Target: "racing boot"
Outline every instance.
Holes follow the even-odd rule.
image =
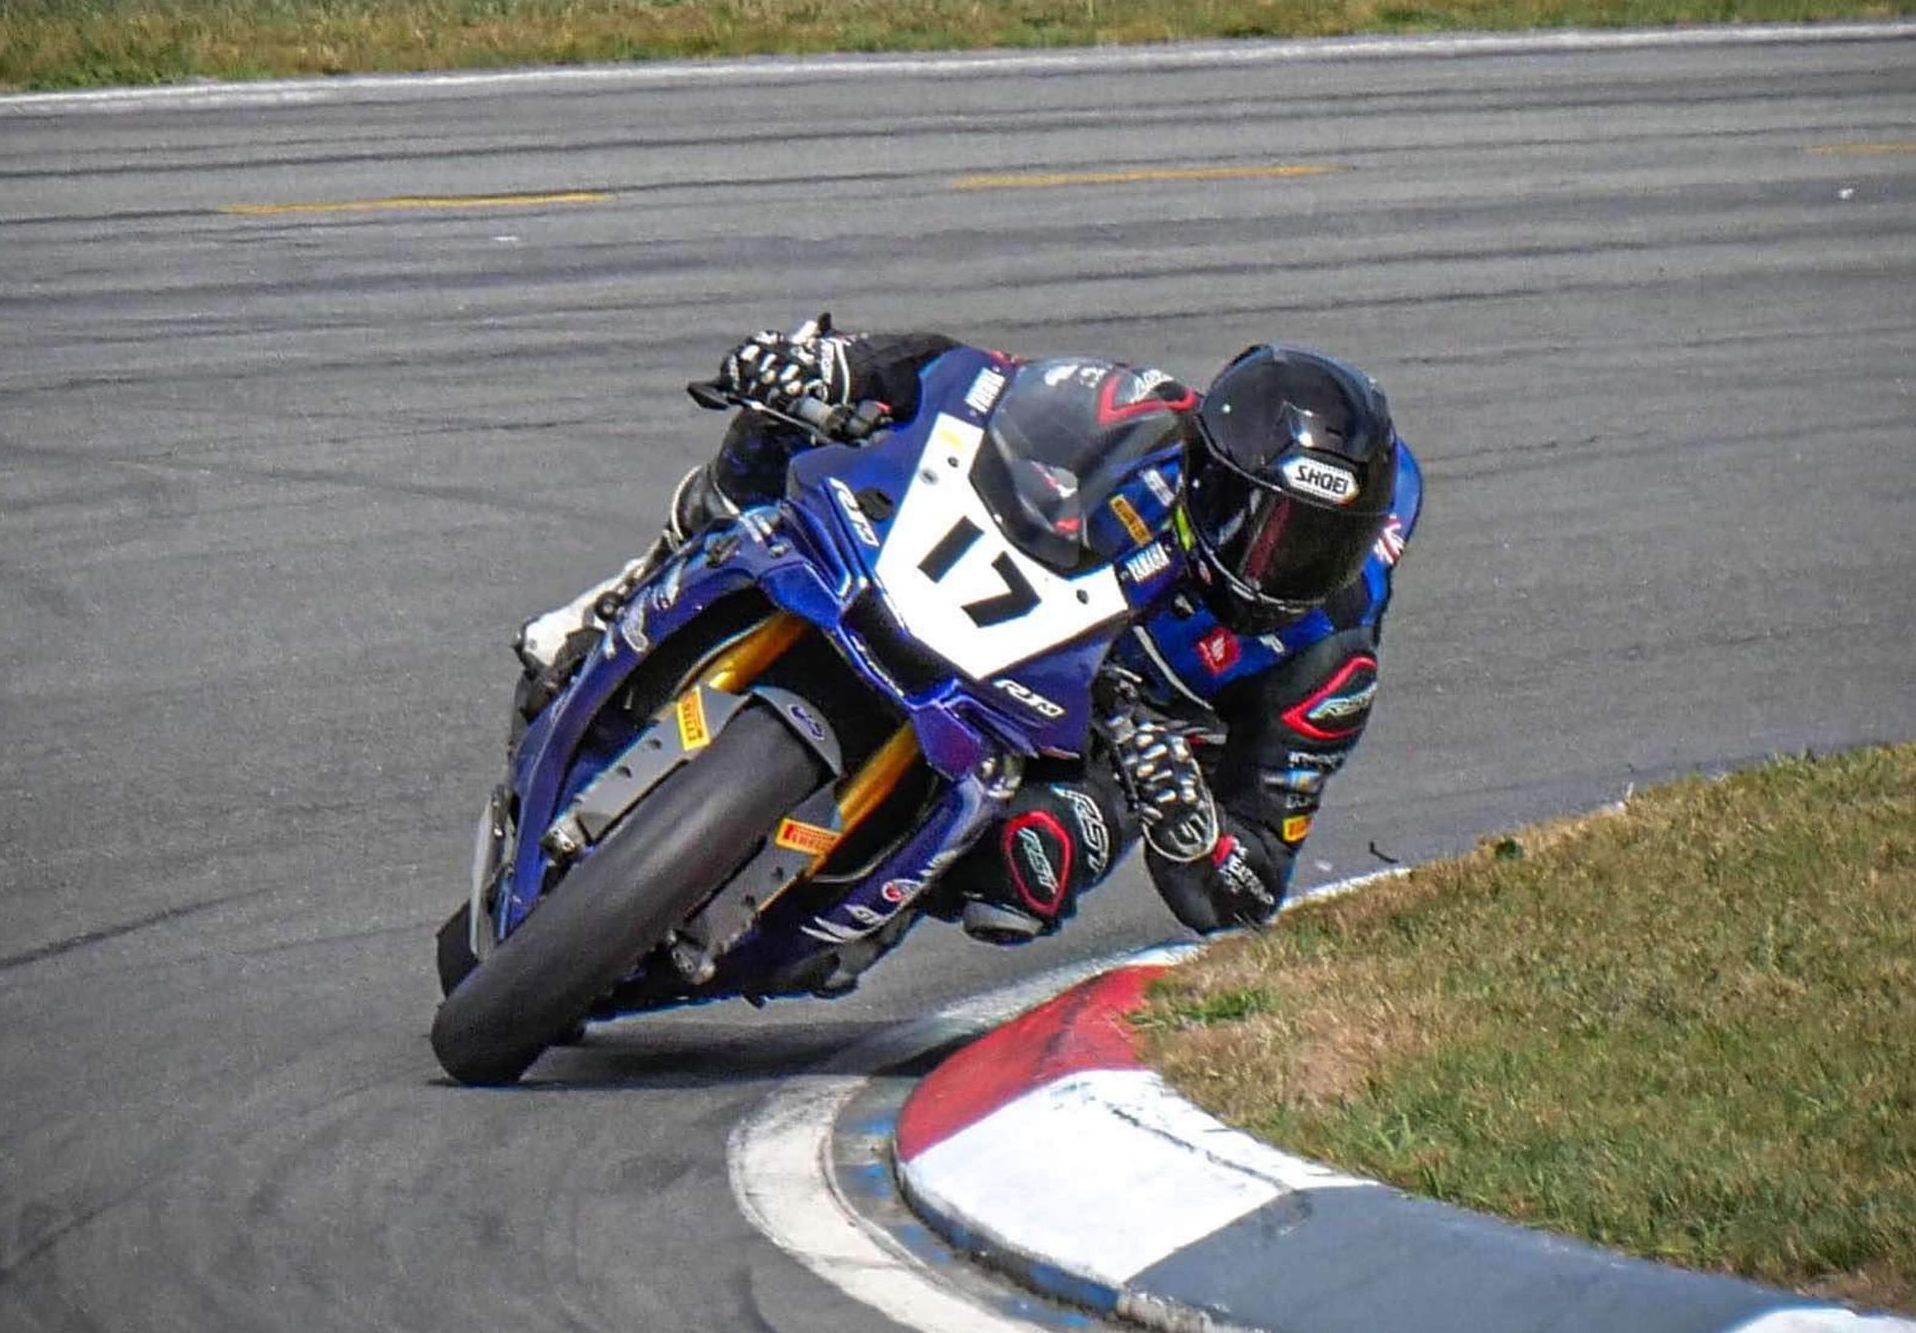
[[[675,487],[663,531],[645,555],[628,563],[617,574],[590,587],[564,605],[523,622],[512,645],[523,671],[515,691],[515,735],[556,696],[601,639],[605,629],[645,579],[693,536],[718,519],[737,516],[739,509],[719,488],[706,464],[690,469]]]
[[[968,935],[992,944],[1015,945],[1055,932],[1073,912],[1078,898],[1104,880],[1121,857],[1124,845],[1121,798],[1107,783],[1087,774],[1075,779],[1026,785],[1014,798],[1001,821],[953,866],[946,881],[960,900],[959,920]]]

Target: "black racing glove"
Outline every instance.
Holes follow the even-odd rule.
[[[842,406],[850,402],[850,371],[844,352],[848,339],[807,329],[795,336],[769,330],[755,334],[732,350],[724,360],[717,383],[740,396],[785,412],[801,398],[815,398],[831,406]]]
[[[1139,708],[1124,709],[1104,718],[1099,727],[1109,746],[1117,776],[1139,821],[1146,845],[1170,862],[1193,863],[1212,853],[1220,838],[1218,810],[1203,773],[1183,733]]]
[[[1276,916],[1288,877],[1289,859],[1274,864],[1266,844],[1248,833],[1241,837],[1225,828],[1207,855],[1191,862],[1174,862],[1162,856],[1155,848],[1146,846],[1146,865],[1159,892],[1179,920],[1202,934],[1239,926],[1261,926]]]
[[[1211,905],[1222,925],[1259,925],[1275,916],[1279,901],[1255,866],[1251,846],[1226,832],[1219,838],[1210,855],[1212,873],[1206,886]]]

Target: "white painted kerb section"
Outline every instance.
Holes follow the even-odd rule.
[[[1037,1327],[985,1309],[933,1279],[881,1229],[863,1222],[855,1210],[835,1193],[828,1163],[833,1122],[841,1109],[866,1081],[858,1076],[812,1075],[792,1079],[761,1113],[738,1124],[727,1148],[732,1189],[750,1223],[822,1279],[901,1324],[930,1333],[1042,1333]]]
[[[927,1207],[1018,1253],[1037,1254],[1064,1271],[1115,1287],[1181,1249],[1295,1189],[1378,1186],[1287,1156],[1219,1124],[1174,1096],[1155,1073],[1144,1070],[1106,1070],[1071,1075],[1024,1096],[914,1158],[902,1168],[912,1190]]]

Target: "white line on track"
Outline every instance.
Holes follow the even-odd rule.
[[[817,1072],[788,1079],[731,1133],[727,1151],[730,1185],[745,1217],[764,1235],[824,1280],[895,1321],[926,1333],[1045,1333],[1039,1327],[982,1306],[941,1281],[884,1230],[863,1218],[838,1191],[830,1164],[833,1127],[839,1113],[873,1073],[956,1037],[983,1030],[1114,964],[1123,955],[1099,958],[1053,971],[963,1003],[850,1047]]]
[[[1122,954],[1072,964],[964,1002],[841,1051],[817,1072],[788,1079],[735,1127],[726,1146],[726,1166],[740,1210],[769,1240],[848,1296],[921,1333],[1047,1333],[1037,1325],[1013,1319],[961,1294],[938,1278],[884,1229],[867,1220],[839,1192],[832,1170],[832,1123],[873,1073],[966,1034],[979,1033],[1130,956]]]
[[[880,1227],[864,1219],[837,1188],[830,1162],[834,1121],[872,1073],[904,1061],[936,1045],[996,1024],[1123,960],[1146,961],[1137,950],[1067,966],[975,998],[850,1047],[814,1073],[787,1079],[732,1131],[727,1148],[729,1183],[745,1217],[763,1234],[822,1279],[897,1322],[926,1333],[1043,1333],[1038,1327],[978,1304],[948,1285]],[[1285,907],[1342,893],[1402,872],[1392,870],[1317,886],[1286,900]],[[1172,945],[1163,950],[1162,961],[1174,961],[1197,947]]]
[[[495,91],[547,91],[565,88],[638,88],[694,82],[782,82],[902,76],[955,78],[1066,72],[1088,73],[1249,65],[1303,61],[1415,57],[1457,57],[1916,38],[1916,22],[1883,22],[1753,25],[1668,29],[1566,30],[1454,35],[1192,43],[1037,52],[950,53],[915,56],[837,56],[670,62],[227,83],[215,82],[0,96],[0,114],[53,114],[74,111],[184,110],[331,102],[407,100],[437,94]]]
[[[833,1187],[829,1159],[833,1123],[842,1107],[863,1086],[862,1076],[808,1076],[791,1079],[751,1118],[737,1126],[727,1148],[732,1189],[747,1220],[821,1278],[903,1325],[933,1333],[1002,1333],[1034,1327],[990,1311],[932,1280],[926,1270],[879,1228],[865,1223]]]

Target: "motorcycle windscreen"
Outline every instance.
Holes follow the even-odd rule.
[[[1005,533],[1019,549],[1060,572],[1074,572],[1097,563],[1099,557],[1085,545],[1087,517],[1106,502],[1140,460],[1176,442],[1182,433],[1181,398],[1166,399],[1159,392],[1169,380],[1108,363],[1061,359],[1022,365],[991,413],[972,474],[973,484],[991,507]]]

